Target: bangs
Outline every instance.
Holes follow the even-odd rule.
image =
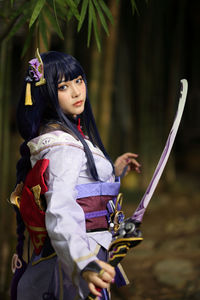
[[[82,76],[85,82],[85,75],[83,70],[81,66],[77,60],[73,57],[69,55],[62,53],[51,51],[53,52],[48,52],[48,54],[44,57],[44,61],[45,65],[44,66],[45,78],[51,82],[54,82],[54,84],[57,84],[64,80],[66,81],[70,81],[78,77],[78,76]]]
[[[64,80],[65,81],[70,81],[76,78],[81,75],[83,78],[83,70],[76,65],[77,64],[69,65],[64,62],[63,63],[59,63],[55,68],[57,69],[55,70],[57,75],[56,74],[57,83],[59,83]]]

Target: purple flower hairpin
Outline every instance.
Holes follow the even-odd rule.
[[[32,79],[34,79],[34,81],[39,81],[43,74],[42,73],[42,69],[41,65],[38,60],[39,59],[35,58],[31,60],[30,59],[29,64],[31,69],[30,69],[29,73]]]
[[[43,63],[37,47],[36,54],[36,58],[33,59],[29,61],[30,69],[29,74],[32,79],[36,82],[35,85],[38,86],[42,85],[46,83],[46,81],[44,77],[44,72]]]
[[[33,102],[32,100],[31,89],[31,83],[34,82],[35,84],[35,86],[40,86],[45,84],[46,82],[45,78],[44,77],[44,71],[43,62],[39,53],[39,51],[37,47],[36,54],[36,58],[33,59],[29,61],[29,75],[25,78],[26,84],[25,103],[26,107],[28,105],[32,106]]]

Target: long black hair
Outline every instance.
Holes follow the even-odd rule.
[[[50,121],[57,122],[65,128],[70,130],[82,143],[86,154],[89,170],[94,180],[99,180],[99,178],[93,157],[88,145],[81,134],[78,130],[76,125],[71,117],[64,114],[59,105],[58,98],[58,83],[63,77],[66,81],[74,79],[81,75],[86,85],[86,99],[84,112],[80,115],[81,121],[85,131],[93,145],[98,146],[102,151],[107,159],[112,163],[104,147],[98,132],[92,111],[88,95],[86,77],[82,68],[78,61],[72,56],[62,53],[54,51],[41,54],[44,68],[44,76],[46,80],[46,84],[39,86],[35,86],[35,81],[31,82],[31,93],[33,102],[33,106],[25,106],[25,94],[27,81],[25,80],[17,111],[17,120],[19,132],[24,140],[20,148],[21,157],[17,164],[17,184],[24,181],[28,172],[31,167],[30,160],[30,153],[27,142],[39,135],[39,130],[41,126],[49,123]],[[18,208],[15,207],[17,222],[17,227],[18,243],[16,249],[18,256],[22,263],[22,269],[16,269],[11,286],[11,299],[15,300],[17,293],[17,287],[19,280],[26,268],[26,264],[23,258],[23,254],[24,234],[25,226]],[[30,74],[30,67],[29,69],[25,78]]]
[[[27,146],[27,142],[38,135],[39,127],[53,119],[56,122],[61,122],[63,126],[72,131],[82,143],[87,157],[87,161],[90,173],[95,180],[99,180],[99,178],[94,161],[93,156],[86,142],[74,123],[74,121],[61,110],[58,100],[58,82],[63,78],[67,81],[82,76],[86,86],[86,99],[84,112],[80,115],[81,121],[85,131],[85,133],[93,144],[101,149],[107,159],[112,163],[105,149],[98,132],[92,111],[88,95],[86,76],[83,69],[78,61],[70,55],[54,51],[41,54],[44,67],[44,76],[46,80],[46,84],[37,87],[33,81],[31,84],[31,92],[33,100],[33,106],[24,106],[26,81],[25,81],[17,112],[17,118],[19,131],[22,137],[25,141],[21,146],[20,152],[22,156],[17,165],[17,183],[24,180],[28,171],[30,168],[30,154]]]

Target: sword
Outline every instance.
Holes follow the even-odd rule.
[[[180,94],[178,106],[177,110],[172,127],[168,136],[165,146],[155,170],[151,180],[138,206],[132,216],[120,223],[118,229],[115,233],[109,249],[111,252],[110,262],[112,262],[112,265],[117,265],[120,260],[124,257],[129,249],[139,244],[143,239],[139,228],[143,218],[144,214],[159,181],[164,169],[168,159],[179,127],[183,112],[186,100],[188,88],[188,83],[186,79],[182,79],[181,82]]]
[[[182,116],[186,100],[188,87],[188,84],[186,79],[182,79],[181,82],[180,97],[177,112],[171,129],[167,140],[163,151],[152,178],[148,187],[139,205],[131,218],[136,221],[141,222],[146,209],[150,201],[153,194],[162,174],[170,154],[180,123]]]
[[[119,224],[118,228],[114,234],[113,239],[109,248],[110,255],[108,263],[116,267],[123,258],[127,253],[129,249],[134,247],[140,243],[143,239],[141,232],[139,228],[143,218],[144,214],[159,181],[165,167],[168,159],[179,127],[183,112],[186,100],[188,88],[188,83],[186,79],[182,79],[181,82],[180,94],[178,106],[177,110],[172,127],[168,136],[165,146],[155,170],[151,180],[138,206],[132,216]],[[117,203],[122,201],[122,194],[119,194]],[[90,294],[86,299],[95,299],[94,295]]]

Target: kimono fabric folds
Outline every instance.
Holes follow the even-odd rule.
[[[112,167],[108,160],[104,157],[103,153],[89,141],[87,142],[93,154],[101,182],[95,182],[88,171],[87,161],[85,155],[82,144],[71,135],[59,130],[42,135],[30,141],[28,144],[31,154],[31,163],[33,168],[29,173],[27,177],[21,203],[22,207],[27,205],[23,197],[26,194],[32,193],[31,208],[36,211],[38,208],[32,190],[33,186],[41,185],[41,194],[44,193],[46,201],[46,211],[39,210],[40,220],[37,225],[45,229],[40,237],[31,231],[35,223],[32,223],[25,217],[32,212],[22,208],[22,215],[29,231],[35,250],[31,260],[25,273],[29,273],[28,276],[22,276],[19,284],[18,293],[19,299],[38,299],[47,292],[54,295],[55,299],[83,299],[88,295],[89,291],[86,283],[82,278],[80,274],[81,270],[90,262],[95,260],[103,256],[103,260],[107,261],[107,250],[112,238],[111,234],[108,230],[108,221],[109,213],[106,206],[109,200],[114,200],[118,193],[120,185],[120,182],[115,182],[115,178],[112,173]],[[50,246],[45,240],[45,234],[49,237],[50,243],[58,257],[46,256],[44,252],[49,253],[46,248]],[[40,278],[40,289],[36,288],[37,284],[33,281],[38,280],[40,275],[45,276],[45,280]],[[38,168],[41,168],[40,175],[34,176],[34,171],[38,172]],[[28,284],[28,277],[31,276],[31,280]],[[32,292],[33,298],[29,298]],[[39,176],[40,180],[35,180]],[[117,270],[118,275],[122,275]]]

